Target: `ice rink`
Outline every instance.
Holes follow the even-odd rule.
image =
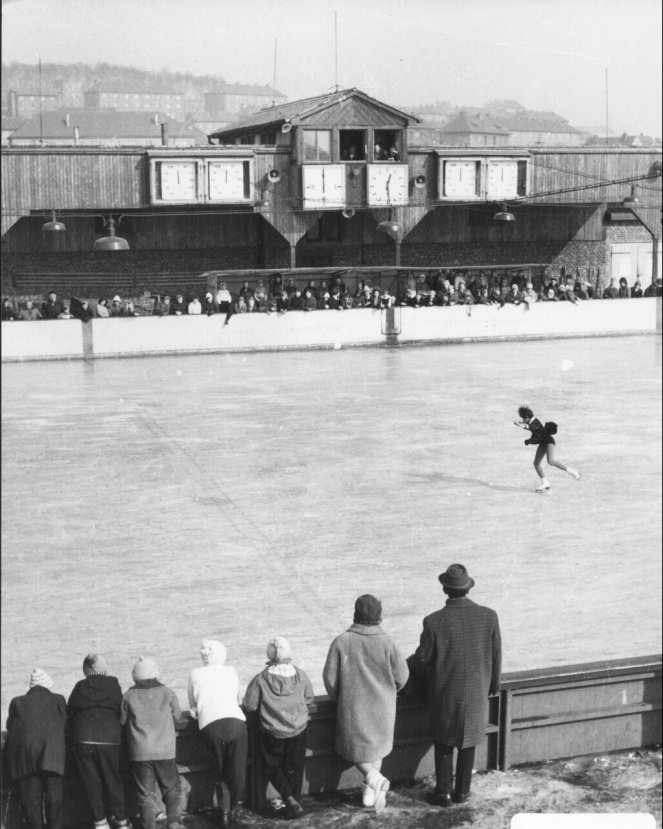
[[[351,623],[355,597],[369,591],[383,601],[384,626],[407,656],[417,646],[422,618],[444,602],[437,575],[455,560],[465,564],[477,583],[469,598],[497,609],[502,625],[506,671],[659,653],[661,633],[661,337],[653,336],[378,349],[242,354],[3,365],[2,520],[3,524],[2,679],[3,726],[10,697],[23,693],[32,667],[47,669],[65,696],[82,676],[82,660],[90,650],[104,654],[125,689],[138,654],[153,656],[185,705],[188,670],[200,664],[198,649],[202,637],[222,639],[244,685],[263,666],[266,641],[276,632],[290,639],[296,659],[322,694],[321,671],[330,641]],[[521,403],[528,403],[541,418],[558,422],[557,457],[582,472],[581,482],[553,468],[550,495],[535,495],[534,450],[512,424]]]

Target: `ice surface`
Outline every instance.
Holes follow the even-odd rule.
[[[56,690],[67,695],[82,673],[82,660],[89,651],[104,653],[124,689],[131,684],[131,666],[139,654],[150,654],[185,705],[188,671],[199,664],[198,648],[202,637],[222,639],[244,685],[262,667],[267,640],[275,633],[289,638],[296,658],[322,694],[321,671],[330,641],[351,623],[354,598],[367,591],[383,599],[384,625],[407,656],[417,646],[422,618],[444,601],[436,576],[453,561],[465,563],[477,584],[470,597],[498,610],[503,632],[506,671],[658,653],[661,629],[661,338],[624,338],[201,356],[3,366],[2,519],[3,523],[2,682],[3,722],[10,698],[25,691],[30,671],[37,665],[53,675]],[[558,422],[557,457],[583,472],[581,482],[551,468],[551,495],[534,495],[533,447],[524,447],[525,433],[513,427],[517,407],[527,402],[541,419]]]

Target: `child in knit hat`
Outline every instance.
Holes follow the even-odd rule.
[[[64,697],[50,691],[54,683],[51,677],[43,670],[37,668],[31,672],[28,693],[11,700],[8,711],[6,744],[3,752],[9,779],[16,783],[27,827],[41,827],[43,823],[43,813],[45,808],[47,829],[61,829],[62,782],[65,764],[65,737],[66,705]]]
[[[176,739],[175,724],[181,719],[181,710],[175,693],[157,680],[158,668],[153,660],[141,656],[133,668],[132,675],[136,684],[124,694],[121,707],[121,723],[126,726],[129,760],[137,792],[141,819],[144,829],[156,829],[156,806],[152,795],[157,783],[166,808],[168,829],[182,829],[182,812],[179,774],[176,762]]]
[[[298,801],[301,795],[306,747],[306,732],[308,720],[308,706],[313,702],[314,696],[312,684],[305,672],[295,667],[292,661],[291,647],[285,638],[278,636],[270,640],[267,646],[268,665],[249,683],[244,699],[244,710],[248,713],[257,713],[261,752],[268,779],[279,793],[286,805],[286,818],[293,819],[301,817],[304,811]]]
[[[108,829],[105,807],[105,797],[119,827],[128,827],[123,784],[120,773],[121,730],[120,719],[122,691],[116,677],[109,675],[108,663],[102,655],[91,653],[83,661],[83,672],[86,677],[75,685],[67,704],[68,726],[77,767],[92,813],[96,829]]]

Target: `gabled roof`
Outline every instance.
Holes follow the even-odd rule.
[[[488,134],[509,135],[509,130],[499,124],[490,116],[484,113],[479,113],[475,115],[469,115],[462,111],[459,115],[446,124],[440,127],[440,132],[464,134],[468,133],[477,134]]]
[[[168,123],[169,137],[193,137],[197,143],[207,144],[207,136],[195,127],[174,120],[162,113],[118,112],[112,109],[97,109],[93,110],[69,108],[53,112],[42,112],[40,129],[40,115],[33,116],[14,132],[11,137],[18,139],[22,138],[67,139],[73,138],[74,127],[78,127],[80,139],[91,138],[112,139],[161,138],[161,123]],[[154,115],[158,115],[158,124],[154,124]],[[69,127],[65,122],[69,114]]]
[[[404,126],[414,123],[418,123],[418,119],[372,98],[359,90],[353,88],[286,103],[263,109],[241,120],[231,128],[215,132],[209,137],[216,138],[233,139],[243,134],[249,134],[263,128],[276,127],[288,122],[295,126],[302,124],[315,115],[351,100],[358,101],[376,110],[381,110],[390,115],[392,123],[394,118],[403,121]]]
[[[178,95],[183,94],[170,87],[156,85],[152,86],[139,87],[126,82],[100,81],[84,91],[84,94],[92,92],[117,93],[128,94],[157,94]]]
[[[565,120],[557,116],[553,113],[523,113],[511,116],[501,116],[498,121],[511,132],[563,133],[564,134],[580,134],[580,131],[573,127]],[[549,115],[554,117],[542,117]]]
[[[25,89],[17,90],[10,89],[8,93],[18,96],[23,96],[38,97],[40,96],[57,97],[60,93],[56,90],[44,88],[40,92],[38,88],[29,88]]]

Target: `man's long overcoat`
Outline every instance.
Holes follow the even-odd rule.
[[[415,655],[414,664],[425,672],[431,728],[434,741],[460,748],[476,746],[483,740],[488,719],[488,696],[498,692],[500,684],[501,662],[501,639],[497,614],[492,609],[478,605],[467,598],[447,599],[445,607],[425,618],[419,646]]]

